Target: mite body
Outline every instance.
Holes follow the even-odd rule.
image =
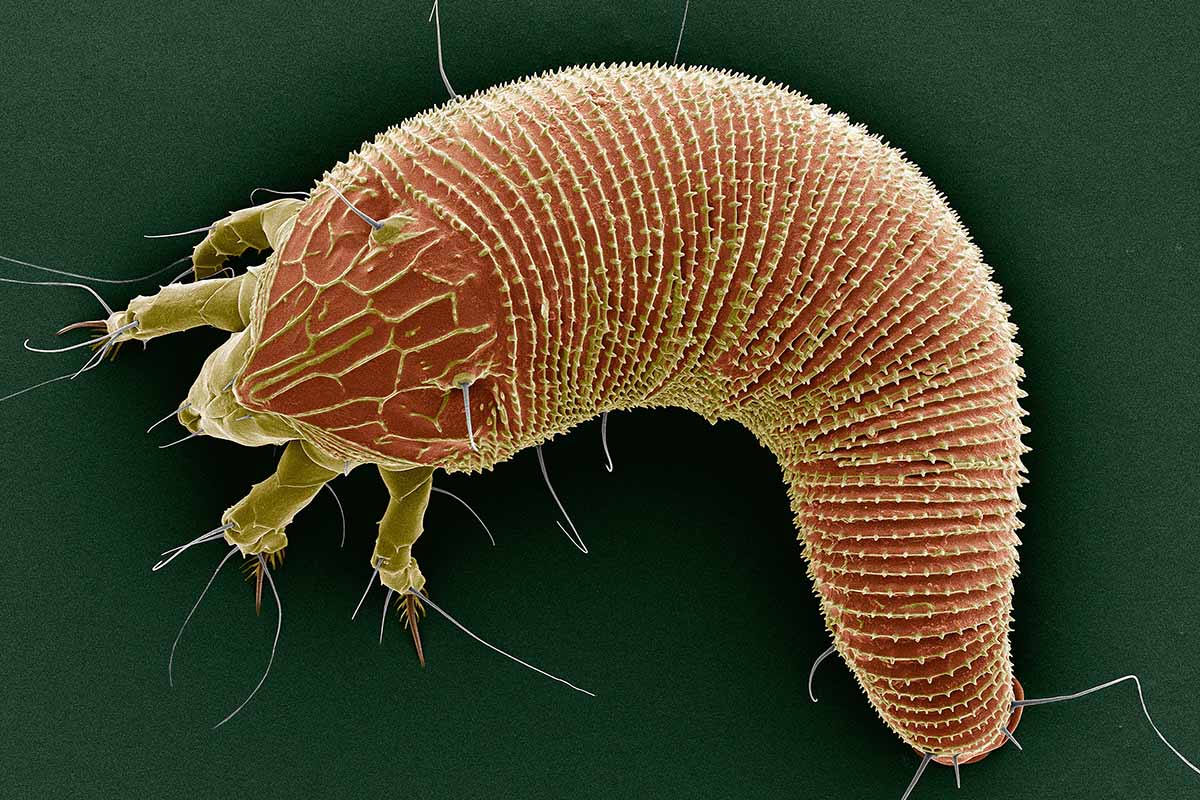
[[[412,554],[435,471],[481,471],[605,411],[673,405],[744,424],[779,460],[809,572],[835,645],[885,723],[920,754],[960,764],[1003,744],[1016,696],[1008,643],[1023,446],[1015,330],[979,252],[933,186],[896,150],[794,91],[706,68],[610,67],[573,69],[505,85],[421,115],[377,137],[321,179],[306,200],[285,199],[241,211],[215,223],[193,255],[198,281],[137,299],[106,322],[110,341],[144,340],[205,323],[233,333],[207,362],[177,416],[190,431],[250,445],[287,444],[277,472],[222,515],[222,536],[246,555],[273,555],[287,546],[286,525],[327,481],[360,464],[378,465],[391,496],[371,562],[384,586],[412,598],[426,582]],[[250,249],[271,250],[263,265],[235,278],[212,278],[227,258]]]

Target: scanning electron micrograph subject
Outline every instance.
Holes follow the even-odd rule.
[[[487,650],[562,686],[566,702],[603,703],[604,687],[571,675],[493,628],[485,636],[440,588],[443,570],[420,566],[431,498],[445,495],[496,545],[498,527],[443,481],[456,473],[486,473],[529,452],[561,533],[581,556],[590,554],[584,512],[555,488],[543,446],[571,432],[595,429],[607,473],[614,472],[608,415],[642,409],[684,409],[714,424],[736,422],[769,455],[790,508],[798,552],[828,639],[788,691],[814,701],[819,665],[841,661],[881,723],[916,754],[911,772],[897,775],[897,798],[919,797],[928,767],[939,764],[961,787],[964,768],[1003,748],[1021,749],[1016,729],[1026,709],[1104,693],[1110,704],[1136,705],[1139,723],[1093,744],[1092,754],[1149,733],[1198,777],[1200,769],[1150,718],[1154,699],[1131,669],[1076,686],[1021,685],[1012,635],[1027,458],[1026,359],[1000,281],[947,198],[908,156],[860,123],[785,83],[687,59],[688,16],[701,4],[680,3],[671,59],[552,68],[459,95],[436,3],[429,28],[445,100],[382,131],[300,189],[256,189],[249,205],[167,238],[194,236],[198,242],[185,258],[142,278],[104,278],[15,256],[28,243],[7,239],[3,281],[11,292],[83,292],[103,312],[61,328],[61,345],[24,343],[31,352],[83,354],[71,371],[5,390],[3,409],[76,388],[114,360],[137,363],[142,345],[192,329],[222,332],[184,398],[150,429],[182,426],[163,447],[177,454],[204,438],[278,454],[272,474],[152,565],[156,578],[189,572],[204,552],[207,580],[169,650],[172,682],[185,630],[230,561],[244,567],[258,611],[276,610],[267,672],[215,724],[225,736],[263,696],[284,629],[279,579],[286,552],[305,560],[303,510],[322,497],[337,503],[344,540],[363,526],[331,484],[354,473],[374,472],[385,507],[361,574],[366,590],[345,597],[356,619],[373,593],[383,603],[379,639],[391,615],[405,628],[422,668],[431,654],[422,636],[431,614]],[[115,284],[143,284],[160,276],[160,288],[120,304],[108,302]],[[752,594],[749,583],[722,591]]]

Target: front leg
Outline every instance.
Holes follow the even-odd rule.
[[[195,248],[192,257],[196,282],[186,285],[169,284],[153,296],[137,296],[125,310],[112,314],[105,324],[109,335],[122,331],[113,341],[144,340],[205,325],[232,332],[243,330],[247,325],[257,283],[253,268],[245,274],[229,279],[211,279],[229,257],[239,255],[250,249],[278,249],[286,240],[302,202],[294,199],[283,199],[237,211],[214,223],[205,237]]]
[[[245,498],[227,510],[222,517],[222,524],[229,526],[224,535],[226,540],[240,549],[243,555],[272,554],[282,551],[287,544],[285,529],[299,511],[307,505],[327,482],[341,474],[336,465],[298,441],[292,441],[286,447],[275,473],[262,482],[255,485]]]
[[[204,239],[195,247],[192,258],[195,277],[199,281],[219,272],[228,257],[238,256],[251,249],[264,250],[270,248],[278,250],[290,230],[292,222],[304,202],[296,199],[281,199],[248,208],[238,210],[213,223]]]
[[[233,278],[210,279],[188,284],[170,284],[151,296],[134,297],[126,309],[113,313],[105,323],[110,335],[122,330],[117,341],[136,340],[144,342],[165,335],[203,326],[234,332],[244,330],[249,323],[251,305],[257,286],[257,277],[253,270]]]

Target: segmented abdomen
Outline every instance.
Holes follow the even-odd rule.
[[[301,383],[273,400],[276,410],[307,420],[346,452],[416,460],[442,458],[466,469],[491,464],[608,409],[668,404],[743,423],[779,458],[812,578],[835,643],[885,722],[916,749],[941,755],[974,753],[993,746],[1009,716],[1012,682],[1007,638],[1016,554],[1022,445],[1014,328],[975,246],[932,186],[894,149],[796,93],[738,76],[699,68],[610,67],[572,70],[506,85],[417,117],[367,145],[332,175],[359,207],[382,218],[408,202],[434,242],[452,243],[459,305],[417,339],[460,342],[417,375],[386,372],[393,390],[407,392],[403,409],[351,414],[353,402],[315,411]],[[312,265],[272,290],[272,314],[286,318],[290,291],[312,310],[336,282],[371,283],[339,236],[363,224],[327,191],[316,195],[297,223],[308,249],[348,252],[326,275]],[[470,373],[481,456],[468,451],[460,406],[446,403],[451,373]],[[420,303],[455,281],[427,282],[371,291],[372,304]],[[377,354],[401,348],[390,339]]]

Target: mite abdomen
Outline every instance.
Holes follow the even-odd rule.
[[[444,376],[431,374],[428,400],[413,399],[403,412],[431,422],[420,449],[387,432],[405,428],[407,416],[358,419],[343,407],[327,428],[347,451],[401,459],[447,453],[461,469],[488,466],[608,409],[674,404],[743,423],[777,456],[784,474],[812,579],[835,643],[885,722],[914,748],[940,756],[977,754],[995,746],[1010,715],[1013,690],[1008,643],[1022,451],[1015,330],[978,251],[935,189],[897,151],[793,91],[713,70],[621,66],[572,70],[506,85],[420,116],[380,136],[332,174],[360,209],[380,219],[409,203],[438,241],[454,242],[458,283],[435,276],[406,288],[403,301],[458,285],[447,342],[477,324],[488,331],[447,346],[454,371],[473,375],[480,454],[469,451],[460,407],[446,412]],[[301,214],[296,228],[336,250],[340,233],[362,224],[330,195]],[[350,249],[331,274],[305,273],[312,286],[369,281]],[[281,304],[300,278],[292,276],[271,299]],[[370,289],[371,302],[387,306],[389,289]],[[301,386],[287,413],[304,406]]]

